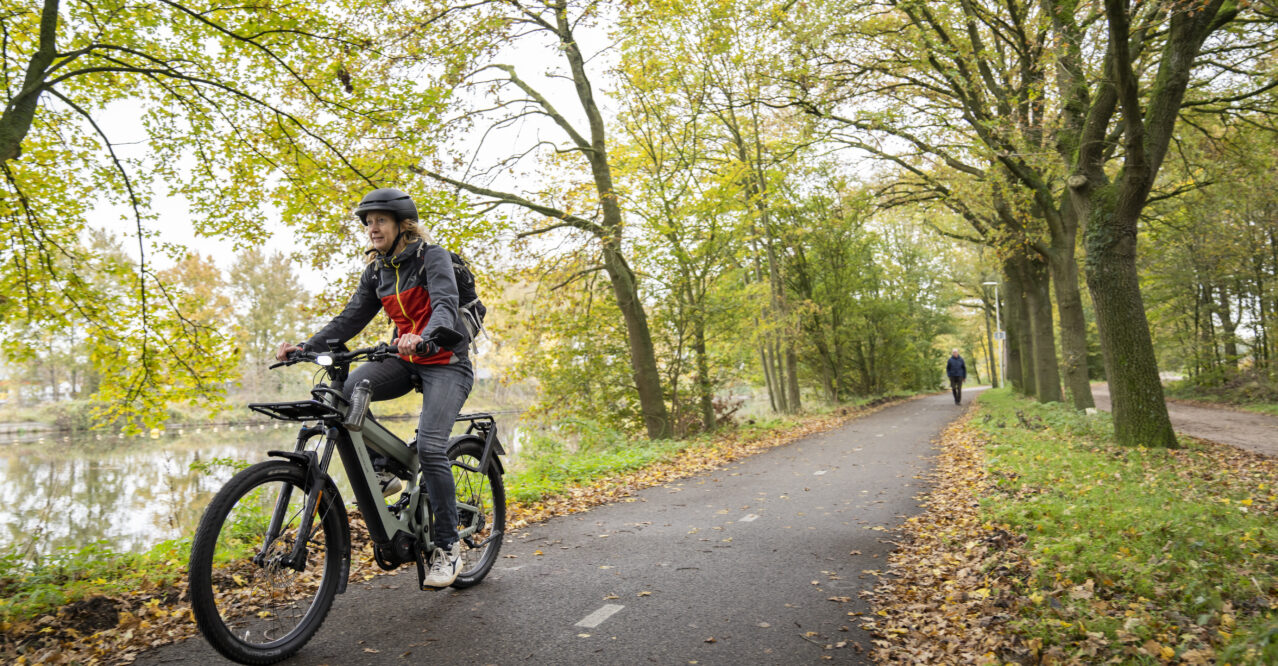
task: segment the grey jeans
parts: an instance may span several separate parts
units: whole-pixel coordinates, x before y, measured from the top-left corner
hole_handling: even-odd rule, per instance
[[[416,443],[422,475],[432,509],[433,541],[436,546],[447,549],[458,540],[455,488],[450,464],[447,455],[447,444],[454,422],[473,385],[473,369],[468,361],[446,365],[425,365],[410,363],[396,357],[379,362],[365,363],[351,372],[345,384],[344,392],[348,397],[361,380],[369,379],[372,401],[386,400],[399,397],[420,386],[422,393],[422,407],[418,422]]]

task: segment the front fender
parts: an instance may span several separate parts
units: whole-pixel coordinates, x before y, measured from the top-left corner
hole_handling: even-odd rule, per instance
[[[331,476],[320,474],[314,452],[268,451],[268,455],[285,459],[296,466],[303,472],[308,488],[314,478],[322,476],[324,484],[323,496],[326,498],[327,510],[336,511],[339,523],[339,534],[333,535],[337,542],[331,545],[341,555],[340,572],[337,583],[337,594],[346,592],[351,560],[351,538],[349,516],[340,492]]]

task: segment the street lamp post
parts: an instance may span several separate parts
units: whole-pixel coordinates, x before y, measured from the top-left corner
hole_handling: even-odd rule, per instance
[[[1006,335],[1001,326],[1001,318],[1000,305],[998,295],[999,282],[983,282],[982,285],[993,285],[995,289],[994,294],[996,309],[996,337],[1000,343],[1000,378],[1005,386],[1007,382],[1006,373]]]

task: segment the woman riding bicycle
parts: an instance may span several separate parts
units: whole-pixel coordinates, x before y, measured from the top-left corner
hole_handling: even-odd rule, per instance
[[[397,189],[385,188],[368,193],[354,211],[364,225],[372,246],[370,261],[360,277],[358,287],[343,311],[307,341],[301,344],[281,343],[275,356],[282,361],[294,350],[327,350],[330,339],[344,343],[362,330],[383,309],[396,325],[400,356],[377,363],[366,363],[352,371],[344,387],[347,398],[363,379],[369,381],[372,401],[393,399],[419,387],[422,393],[422,408],[418,423],[416,444],[424,483],[433,512],[433,542],[437,547],[424,585],[435,588],[446,588],[455,581],[459,569],[460,549],[454,481],[446,453],[447,441],[455,420],[473,385],[473,373],[465,337],[453,347],[442,349],[430,340],[436,330],[465,331],[458,315],[458,290],[450,253],[439,246],[427,243],[418,225],[417,207],[409,195]],[[382,472],[383,492],[388,495],[398,492],[402,483],[388,472]]]

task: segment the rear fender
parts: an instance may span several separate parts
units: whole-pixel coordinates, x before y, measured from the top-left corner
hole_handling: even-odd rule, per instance
[[[450,438],[447,449],[449,458],[452,459],[454,450],[460,447],[467,442],[473,441],[479,445],[482,451],[485,444],[485,439],[475,434],[464,434]],[[504,466],[499,456],[507,454],[495,436],[491,439],[493,444],[490,452],[487,452],[487,456],[500,474],[505,475]]]

